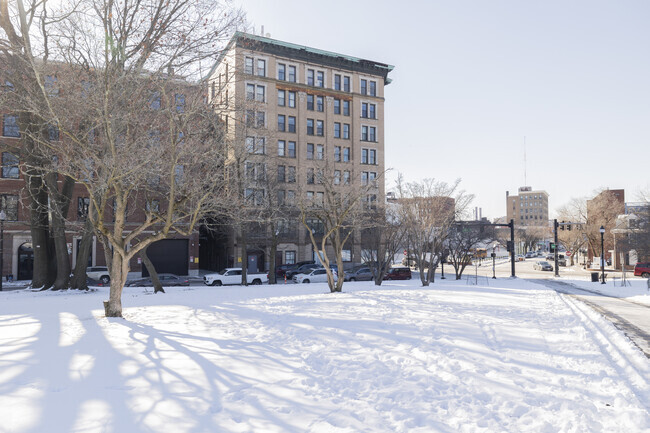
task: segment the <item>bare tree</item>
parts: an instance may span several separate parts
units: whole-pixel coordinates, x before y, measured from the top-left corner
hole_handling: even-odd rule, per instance
[[[583,198],[573,198],[566,204],[561,207],[558,211],[558,219],[564,222],[568,222],[573,223],[558,232],[558,239],[564,246],[567,250],[572,252],[570,259],[570,265],[573,266],[578,252],[587,244],[586,227],[586,200]]]
[[[325,158],[308,171],[308,181],[313,183],[314,191],[303,191],[298,201],[301,223],[307,229],[307,233],[315,251],[319,252],[319,260],[326,270],[330,292],[341,292],[344,281],[343,250],[351,242],[354,232],[362,229],[370,224],[370,219],[377,207],[377,187],[376,183],[379,179],[364,181],[348,172],[341,172]],[[337,266],[337,277],[336,282],[331,267],[334,262]]]
[[[604,242],[604,250],[607,251],[613,248],[614,239],[611,231],[615,226],[618,216],[624,212],[624,203],[618,199],[615,193],[610,190],[602,190],[593,200],[588,200],[585,208],[586,214],[584,219],[586,222],[585,229],[585,233],[590,252],[594,255],[600,255],[601,245],[601,240],[600,227],[605,227]]]
[[[363,231],[361,236],[362,240],[362,246],[361,255],[363,260],[370,268],[374,279],[375,285],[381,285],[386,274],[389,271],[395,256],[401,249],[405,247],[407,234],[407,227],[400,218],[400,207],[398,204],[389,203],[378,209],[370,223],[371,226]]]
[[[519,226],[515,232],[515,241],[523,244],[525,251],[532,251],[537,250],[537,245],[551,234],[548,226],[528,225],[527,226]]]
[[[397,191],[398,201],[401,208],[400,219],[404,222],[407,232],[410,255],[409,259],[413,257],[420,273],[420,278],[423,286],[427,286],[433,281],[435,271],[442,257],[455,220],[458,216],[462,215],[473,198],[460,189],[460,178],[451,184],[433,179],[426,179],[420,182],[406,183],[402,175],[398,176]]]
[[[471,264],[474,257],[474,253],[481,244],[489,243],[497,237],[492,228],[485,228],[480,222],[472,221],[462,221],[454,223],[446,243],[448,253],[447,258],[448,262],[454,267],[456,279],[460,280],[466,267]]]
[[[214,112],[205,103],[202,85],[192,83],[191,78],[201,73],[200,64],[212,56],[241,19],[241,14],[213,1],[157,0],[146,4],[97,0],[82,0],[74,12],[56,23],[58,31],[49,35],[55,47],[53,54],[63,65],[47,72],[51,82],[41,87],[45,103],[38,112],[47,123],[55,126],[63,138],[55,144],[31,134],[42,153],[55,161],[56,171],[75,180],[86,188],[90,203],[88,215],[98,236],[110,245],[111,291],[105,307],[107,316],[122,316],[121,294],[130,266],[130,260],[150,244],[174,234],[189,236],[205,214],[220,207],[222,197],[224,149],[221,128]],[[126,227],[128,211],[142,214],[142,221],[133,227]]]

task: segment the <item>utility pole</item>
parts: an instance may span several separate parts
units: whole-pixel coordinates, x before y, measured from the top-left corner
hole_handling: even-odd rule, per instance
[[[514,219],[511,219],[509,224],[507,225],[510,227],[511,241],[511,277],[514,278],[516,277],[515,272],[515,261],[514,240]]]

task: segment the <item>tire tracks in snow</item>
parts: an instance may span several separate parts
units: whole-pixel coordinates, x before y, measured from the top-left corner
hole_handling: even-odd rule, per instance
[[[646,408],[650,407],[650,387],[647,379],[650,375],[650,368],[647,360],[630,340],[620,334],[618,330],[598,313],[581,301],[565,294],[557,294],[581,321],[589,332],[588,334],[605,357],[609,359],[616,368],[621,381],[625,382],[640,402]]]

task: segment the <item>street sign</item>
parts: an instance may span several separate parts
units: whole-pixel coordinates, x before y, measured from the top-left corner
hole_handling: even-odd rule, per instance
[[[569,257],[572,255],[571,251],[568,251],[564,254]]]

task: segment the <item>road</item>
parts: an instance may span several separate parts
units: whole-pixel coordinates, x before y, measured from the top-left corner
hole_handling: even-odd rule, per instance
[[[625,299],[605,296],[601,294],[577,288],[568,283],[556,279],[553,272],[532,270],[534,262],[542,259],[529,259],[523,262],[516,262],[516,273],[517,277],[545,285],[565,295],[570,296],[585,303],[608,319],[630,339],[646,356],[650,359],[650,306],[629,301]],[[469,268],[465,271],[469,275],[478,275],[479,281],[483,278],[491,278],[493,274],[491,261],[482,266]],[[577,267],[570,268],[560,267],[560,276],[570,276],[588,281],[590,277],[590,272]],[[510,277],[510,262],[497,264],[494,269],[497,278]]]

